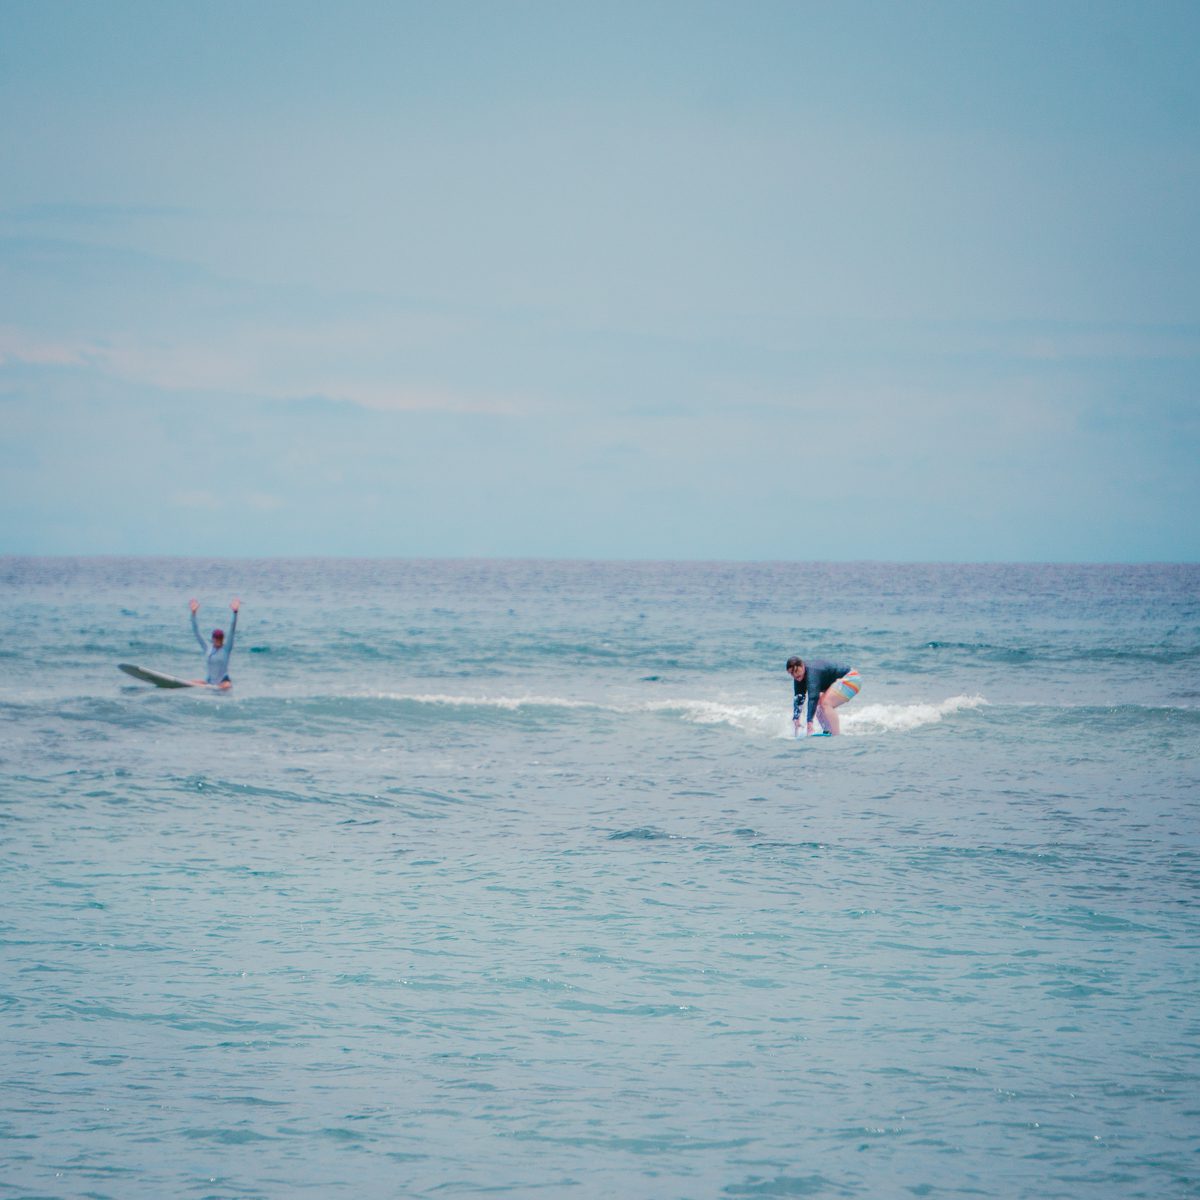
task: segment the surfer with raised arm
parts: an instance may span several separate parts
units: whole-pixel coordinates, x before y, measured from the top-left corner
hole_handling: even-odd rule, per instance
[[[211,642],[207,641],[200,632],[197,619],[199,604],[193,597],[189,603],[193,631],[206,657],[206,676],[204,680],[193,681],[226,690],[233,685],[228,672],[229,659],[232,652],[240,603],[239,599],[233,599],[230,605],[233,615],[227,639],[224,631],[218,628],[212,631]]]
[[[814,714],[826,734],[835,735],[840,733],[840,723],[836,709],[855,697],[861,688],[861,680],[857,671],[850,667],[818,659],[803,660],[798,656],[792,656],[787,661],[786,668],[794,683],[793,722],[795,734],[799,737],[802,720],[802,710],[807,700],[807,735],[814,735]]]

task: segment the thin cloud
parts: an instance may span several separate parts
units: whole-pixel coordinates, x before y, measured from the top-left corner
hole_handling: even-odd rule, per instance
[[[94,361],[95,347],[64,340],[42,338],[23,330],[11,327],[0,327],[0,366],[15,365],[42,366],[79,366]]]
[[[459,414],[521,415],[531,407],[528,401],[514,395],[485,393],[417,383],[393,383],[386,380],[351,378],[329,368],[305,371],[290,360],[291,346],[304,340],[298,331],[257,344],[215,338],[206,342],[154,344],[131,341],[101,344],[88,340],[46,339],[12,327],[0,327],[0,366],[87,367],[137,386],[150,386],[166,393],[238,394],[285,402],[301,402],[311,396],[379,412],[435,412]],[[374,368],[376,374],[387,375],[385,365]]]
[[[0,219],[22,224],[45,224],[91,227],[100,226],[104,227],[150,219],[156,220],[189,218],[197,215],[186,208],[166,206],[105,204],[101,203],[52,203],[48,202],[0,209]]]

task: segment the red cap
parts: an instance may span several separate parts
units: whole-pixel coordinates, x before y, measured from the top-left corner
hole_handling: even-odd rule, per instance
[[[224,641],[224,631],[220,629],[214,629],[212,632],[212,638],[214,641],[219,640]]]

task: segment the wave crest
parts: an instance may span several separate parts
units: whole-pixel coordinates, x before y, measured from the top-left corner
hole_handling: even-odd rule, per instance
[[[958,695],[938,702],[907,704],[869,704],[839,710],[843,733],[849,736],[908,731],[927,725],[937,723],[954,714],[987,706],[989,702],[981,696]],[[641,706],[650,711],[677,711],[688,721],[703,725],[726,724],[745,731],[771,736],[792,737],[793,731],[790,716],[777,705],[763,706],[697,700],[693,701],[663,701]]]
[[[926,725],[935,724],[954,714],[987,706],[989,702],[981,696],[958,695],[939,702],[897,705],[869,704],[843,713],[842,722],[845,733],[904,732]]]

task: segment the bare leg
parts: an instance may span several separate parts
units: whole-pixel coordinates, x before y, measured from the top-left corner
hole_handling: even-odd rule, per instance
[[[822,726],[834,735],[840,734],[840,721],[835,710],[846,702],[846,698],[831,687],[820,698],[817,709],[817,716]]]

